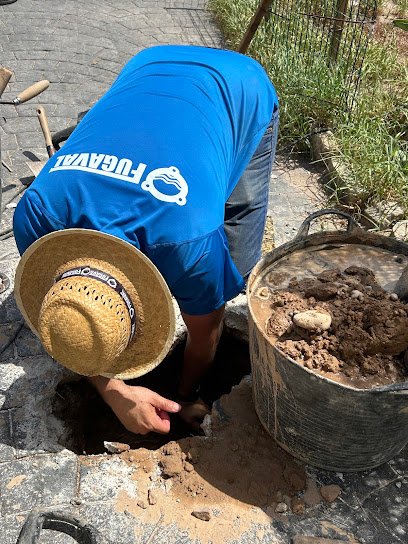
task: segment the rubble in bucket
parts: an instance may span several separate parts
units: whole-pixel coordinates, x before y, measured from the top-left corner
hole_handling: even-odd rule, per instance
[[[373,272],[367,268],[351,266],[342,272],[338,269],[325,270],[313,278],[303,278],[291,277],[286,289],[274,290],[262,285],[259,299],[268,300],[270,312],[265,321],[265,332],[275,346],[296,362],[311,370],[338,382],[361,388],[367,388],[405,381],[408,376],[407,370],[404,365],[403,356],[408,347],[408,306],[399,300],[398,294],[386,292],[378,283]]]

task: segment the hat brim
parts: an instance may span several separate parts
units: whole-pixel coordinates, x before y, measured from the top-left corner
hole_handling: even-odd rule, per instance
[[[38,336],[38,322],[42,301],[53,284],[56,270],[65,263],[73,259],[86,258],[104,260],[122,271],[137,290],[143,309],[144,321],[142,334],[126,348],[114,362],[114,371],[110,373],[102,373],[103,376],[120,379],[132,379],[143,375],[157,367],[167,354],[173,342],[175,331],[175,313],[170,291],[165,281],[157,268],[144,254],[129,243],[115,236],[88,229],[66,229],[45,235],[32,244],[23,254],[16,271],[14,292],[17,304],[27,323],[34,333]]]

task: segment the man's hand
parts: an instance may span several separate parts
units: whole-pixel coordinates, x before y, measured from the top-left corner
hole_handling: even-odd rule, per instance
[[[180,412],[180,417],[190,428],[196,432],[200,432],[200,426],[204,419],[206,415],[210,413],[209,407],[206,405],[202,399],[198,398],[197,400],[190,402],[185,402],[181,401],[182,408]]]
[[[148,389],[143,387],[126,385],[123,381],[105,378],[98,376],[89,378],[89,381],[94,385],[105,401],[112,409],[125,428],[131,432],[138,434],[146,434],[152,431],[164,434],[169,432],[170,428],[170,418],[169,413],[177,413],[182,409],[179,404],[167,399]]]

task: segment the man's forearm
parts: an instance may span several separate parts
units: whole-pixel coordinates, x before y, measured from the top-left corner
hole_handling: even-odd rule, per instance
[[[126,388],[126,384],[121,380],[99,376],[91,376],[87,378],[94,387],[105,401],[109,404],[109,399],[111,395],[120,392],[125,388]]]
[[[183,370],[178,392],[182,396],[188,396],[193,392],[209,369],[212,364],[222,330],[222,321],[224,313],[223,307],[205,316],[190,316],[183,314],[183,317],[186,323],[188,331],[187,341],[184,356]]]
[[[212,365],[216,349],[216,345],[204,346],[196,346],[188,338],[184,354],[183,371],[178,391],[181,396],[189,396],[196,387]]]

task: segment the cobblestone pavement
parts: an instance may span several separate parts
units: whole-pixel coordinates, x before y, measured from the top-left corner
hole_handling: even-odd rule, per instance
[[[46,158],[45,146],[34,109],[39,103],[45,107],[52,133],[74,123],[79,113],[89,108],[110,85],[124,62],[141,49],[154,44],[187,43],[219,47],[223,41],[207,9],[205,0],[89,0],[85,3],[74,0],[18,0],[13,4],[0,6],[0,64],[13,70],[14,75],[3,97],[10,98],[35,81],[45,78],[51,81],[49,89],[32,101],[19,107],[0,106],[0,132],[3,159],[12,172],[3,167],[3,201],[5,208],[2,220],[2,230],[10,227],[15,201],[31,174],[26,162]],[[39,342],[24,325],[13,298],[11,285],[0,297],[0,531],[2,544],[14,544],[27,514],[34,507],[54,508],[79,515],[99,528],[112,544],[130,544],[135,542],[135,528],[140,536],[138,542],[154,544],[191,543],[189,536],[178,527],[155,527],[123,512],[116,512],[113,505],[121,489],[137,499],[137,479],[131,478],[134,470],[118,458],[103,456],[93,468],[61,445],[68,428],[52,411],[57,383],[74,377],[44,354]],[[310,469],[310,474],[320,483],[338,483],[342,489],[342,498],[331,505],[316,506],[303,517],[288,516],[288,523],[268,523],[242,536],[240,543],[288,543],[296,532],[347,541],[346,534],[354,534],[358,541],[367,544],[400,544],[407,540],[407,455],[405,450],[392,461],[373,471],[356,475],[326,473]],[[306,215],[322,205],[321,197],[308,189],[309,174],[282,166],[276,169],[270,192],[270,214],[274,217],[276,244],[291,238]],[[13,238],[0,242],[0,272],[12,279],[18,258]],[[42,538],[43,543],[69,543],[72,539],[54,535]],[[207,542],[204,530],[202,542]]]

